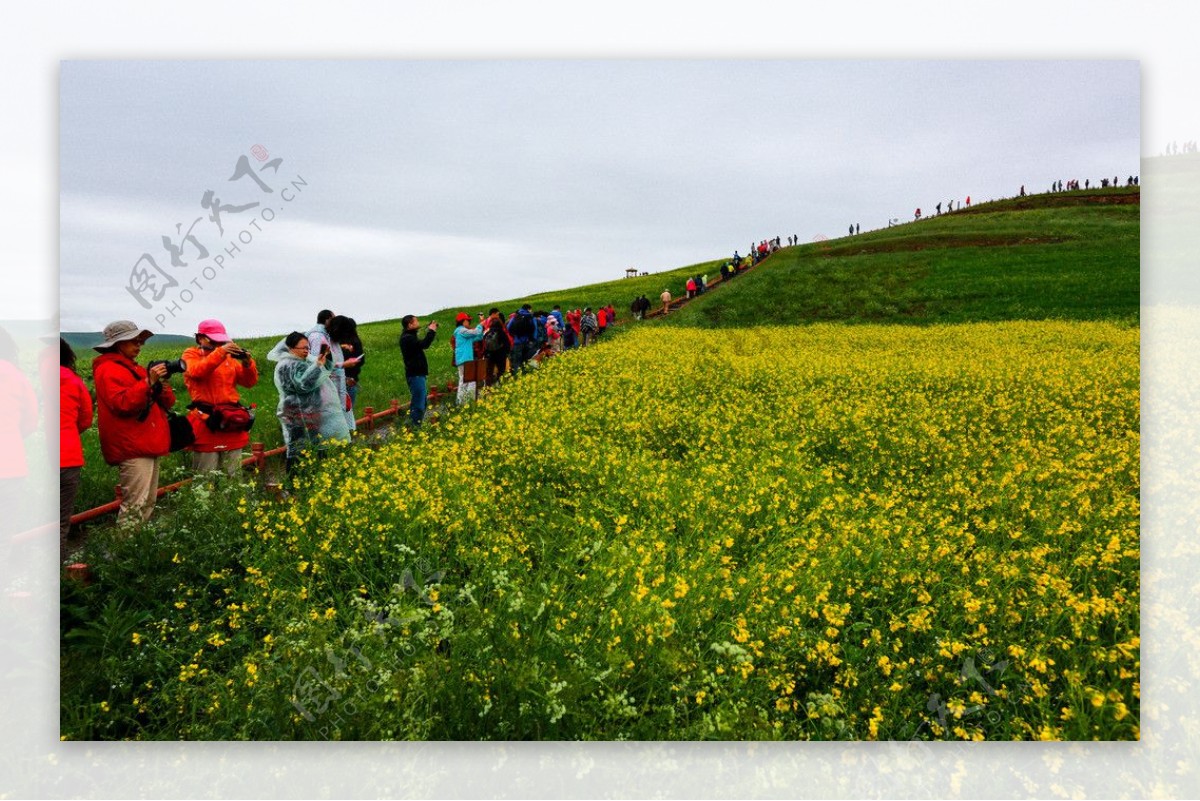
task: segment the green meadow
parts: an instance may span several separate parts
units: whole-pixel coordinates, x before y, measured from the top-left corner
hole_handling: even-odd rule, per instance
[[[199,482],[160,501],[152,522],[127,533],[94,524],[79,556],[91,566],[92,583],[63,582],[60,728],[67,739],[782,739],[1130,740],[1140,738],[1139,198],[1136,190],[1113,189],[1006,200],[858,236],[790,247],[663,319],[633,322],[627,308],[636,294],[682,293],[687,275],[717,275],[722,258],[664,273],[421,315],[444,325],[431,357],[431,384],[451,380],[448,332],[456,311],[614,304],[622,324],[595,347],[562,356],[415,435],[402,427],[315,464],[286,499],[262,491],[253,472],[242,482]],[[358,408],[407,401],[396,319],[359,324],[367,353]],[[240,341],[258,356],[263,378],[243,397],[261,409],[253,438],[278,445],[267,338]],[[93,431],[84,439],[89,462],[79,510],[111,499],[116,470],[103,465]],[[179,455],[169,457],[164,481],[186,474]],[[179,355],[150,341],[142,360]]]

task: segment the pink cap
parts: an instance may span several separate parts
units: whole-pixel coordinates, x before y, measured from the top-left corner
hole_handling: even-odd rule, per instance
[[[231,341],[222,323],[214,319],[200,321],[196,334],[205,336],[217,343],[225,343]]]

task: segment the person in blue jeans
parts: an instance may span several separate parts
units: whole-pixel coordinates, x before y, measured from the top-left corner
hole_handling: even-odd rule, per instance
[[[409,314],[401,319],[403,329],[399,342],[405,367],[406,380],[411,394],[410,411],[411,424],[415,428],[420,426],[423,420],[427,404],[427,387],[428,365],[425,351],[429,348],[435,338],[438,325],[436,320],[429,322],[424,338],[419,338],[417,333],[421,324],[417,316]]]
[[[513,338],[513,345],[510,357],[512,374],[516,375],[525,368],[526,363],[536,354],[536,323],[530,304],[525,304],[519,309],[508,323],[506,328]]]

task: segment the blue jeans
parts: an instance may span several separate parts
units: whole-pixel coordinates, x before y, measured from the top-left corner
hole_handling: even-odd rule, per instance
[[[514,375],[524,369],[527,361],[531,358],[534,353],[532,341],[524,340],[526,341],[515,342],[510,355],[511,371]]]
[[[427,405],[427,376],[413,376],[406,379],[411,394],[410,417],[412,425],[416,427],[422,423]]]

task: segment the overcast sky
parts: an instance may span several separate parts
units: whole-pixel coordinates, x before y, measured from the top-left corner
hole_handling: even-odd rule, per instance
[[[768,236],[840,237],[856,222],[864,232],[969,195],[976,201],[1047,188],[1055,179],[1124,177],[1139,172],[1140,75],[1137,61],[684,61],[342,61],[64,61],[60,81],[60,309],[62,330],[98,330],[111,320],[129,318],[156,331],[191,334],[200,319],[219,317],[235,336],[277,333],[308,325],[323,306],[365,322],[621,277],[628,266],[653,272],[723,256]],[[163,236],[179,251],[175,265]]]

